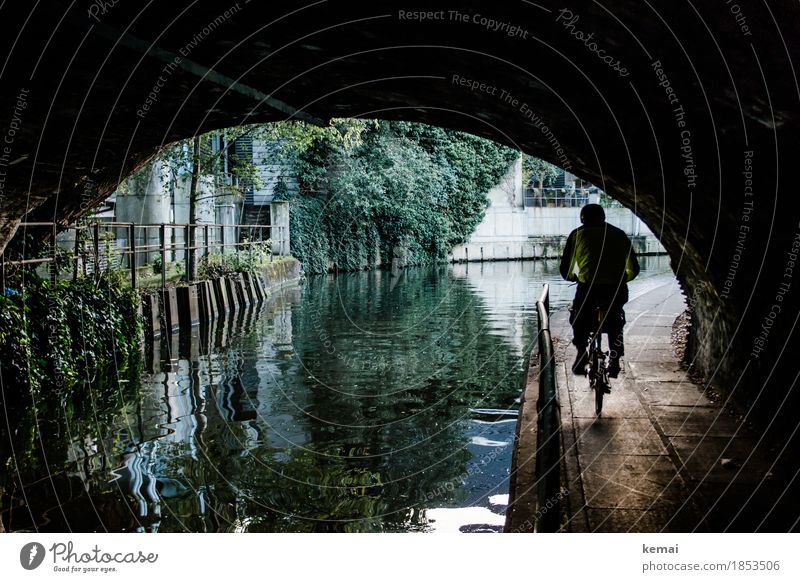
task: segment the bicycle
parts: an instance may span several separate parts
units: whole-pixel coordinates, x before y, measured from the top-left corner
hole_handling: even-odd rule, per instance
[[[610,388],[608,372],[606,364],[609,352],[602,350],[602,341],[603,325],[606,315],[606,310],[596,306],[595,311],[597,318],[597,329],[591,333],[589,342],[587,348],[589,365],[587,367],[587,374],[589,378],[590,387],[595,393],[595,405],[596,413],[599,417],[602,411],[603,401],[604,394],[610,393]]]

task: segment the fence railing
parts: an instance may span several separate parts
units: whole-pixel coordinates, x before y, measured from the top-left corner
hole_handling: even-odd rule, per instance
[[[597,188],[579,188],[559,187],[532,188],[526,187],[523,191],[523,206],[537,208],[549,207],[568,208],[581,207],[589,203],[591,198],[595,197],[599,204],[607,208],[614,207],[623,207],[620,203],[614,200]]]
[[[537,499],[536,532],[555,532],[559,530],[561,515],[560,507],[561,493],[561,479],[560,406],[557,395],[555,363],[555,358],[549,322],[549,287],[546,283],[537,305],[537,313],[539,322],[538,343],[539,365],[539,394],[537,402],[537,416],[536,495]]]
[[[580,207],[589,203],[589,194],[598,192],[585,189],[553,188],[526,188],[523,193],[524,207]]]
[[[123,270],[129,273],[131,287],[136,289],[141,267],[152,266],[155,257],[160,257],[161,286],[166,287],[168,264],[185,264],[185,274],[195,269],[199,259],[218,253],[223,257],[230,252],[249,252],[251,260],[254,252],[262,252],[266,248],[267,259],[272,262],[274,254],[287,255],[289,250],[284,226],[247,224],[232,225],[195,223],[191,224],[176,224],[172,223],[144,224],[116,222],[99,222],[87,225],[74,225],[56,232],[57,225],[51,222],[24,222],[19,225],[18,233],[27,228],[52,229],[49,249],[38,258],[7,260],[5,253],[0,254],[0,291],[4,290],[6,267],[48,264],[50,277],[55,280],[64,269],[64,262],[71,263],[72,279],[109,270]]]

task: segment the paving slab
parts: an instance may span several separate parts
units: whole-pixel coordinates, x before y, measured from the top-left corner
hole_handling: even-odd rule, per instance
[[[698,481],[712,483],[757,483],[774,478],[776,469],[769,460],[757,452],[750,439],[713,436],[677,436],[670,438],[670,442],[676,451],[691,479]]]
[[[796,493],[787,492],[785,483],[765,481],[758,483],[712,483],[707,481],[696,484],[698,495],[710,501],[703,507],[703,517],[710,531],[747,533],[758,532],[784,532],[796,530],[798,517]]]
[[[689,514],[688,510],[682,509],[666,509],[662,508],[645,510],[625,509],[600,509],[588,508],[589,519],[596,526],[596,531],[610,531],[623,533],[650,532],[676,533],[687,532],[693,529],[696,518]]]
[[[596,456],[582,455],[578,455],[582,462],[583,472],[581,476],[586,490],[586,503],[591,508],[616,508],[671,511],[680,506],[686,495],[687,491],[682,481],[677,479],[675,469],[668,455],[623,455],[603,454]]]
[[[657,405],[709,406],[715,406],[714,402],[695,385],[684,381],[677,382],[638,382],[640,393],[646,403],[652,406]]]
[[[634,356],[627,360],[626,372],[630,375],[638,382],[676,382],[687,381],[686,373],[675,359],[674,355],[665,353],[663,358],[669,358],[673,361],[641,361],[632,359]]]
[[[694,405],[685,406],[681,405],[651,405],[650,409],[661,427],[663,433],[667,436],[699,436],[732,437],[736,435],[739,430],[737,422],[727,416],[723,409],[712,403],[704,406]]]
[[[668,452],[659,435],[648,418],[608,418],[604,416],[600,418],[574,418],[574,426],[577,437],[577,445],[582,455],[618,454],[623,455],[666,455]]]

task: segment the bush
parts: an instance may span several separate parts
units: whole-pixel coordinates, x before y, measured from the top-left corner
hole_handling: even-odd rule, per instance
[[[225,277],[237,273],[252,272],[268,260],[271,254],[271,240],[253,242],[249,246],[239,247],[236,251],[223,254],[213,253],[200,258],[198,262],[198,279],[209,279]]]

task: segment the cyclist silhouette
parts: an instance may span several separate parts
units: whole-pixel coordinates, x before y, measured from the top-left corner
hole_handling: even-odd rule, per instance
[[[594,309],[598,307],[607,312],[602,331],[609,334],[610,348],[608,371],[610,377],[616,378],[620,370],[619,360],[624,354],[623,329],[625,322],[623,307],[628,299],[627,282],[632,280],[639,274],[640,268],[631,241],[623,231],[605,222],[605,212],[599,204],[588,204],[581,209],[580,218],[582,225],[570,233],[561,259],[560,274],[565,280],[577,282],[577,290],[570,312],[570,320],[573,330],[573,343],[578,351],[571,370],[577,375],[584,375],[588,357],[586,349],[590,335],[598,327]]]

